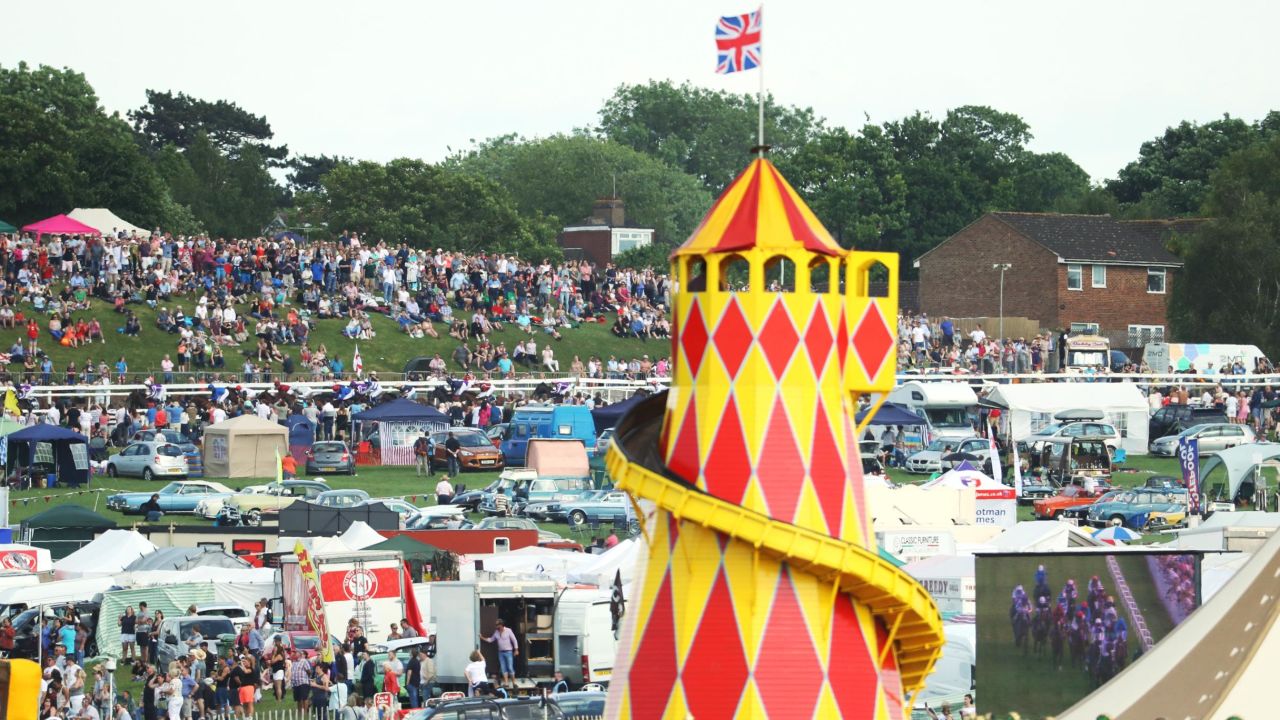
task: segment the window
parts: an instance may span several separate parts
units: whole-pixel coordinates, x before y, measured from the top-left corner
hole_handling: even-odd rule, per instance
[[[1067,264],[1067,290],[1082,290],[1082,265],[1076,264]]]
[[[1147,275],[1147,292],[1155,294],[1164,294],[1166,291],[1166,270],[1162,268],[1148,268]]]
[[[1148,325],[1128,325],[1128,333],[1129,346],[1140,348],[1149,343],[1163,343],[1165,340],[1164,326]]]
[[[1093,288],[1106,288],[1106,281],[1107,269],[1105,265],[1098,265],[1096,264],[1092,266],[1092,280],[1091,284]]]

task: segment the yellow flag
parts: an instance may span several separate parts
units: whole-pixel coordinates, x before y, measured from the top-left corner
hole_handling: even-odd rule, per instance
[[[320,637],[319,652],[322,662],[333,663],[333,651],[327,624],[327,618],[318,573],[313,563],[313,558],[300,540],[295,543],[294,552],[298,559],[299,570],[303,580],[303,590],[306,601],[306,614],[308,626]]]
[[[21,410],[18,404],[15,391],[13,389],[9,389],[6,393],[4,404],[4,411],[17,417],[21,417]]]
[[[276,483],[282,483],[283,479],[283,474],[282,457],[279,450],[278,445],[275,449],[276,463]]]

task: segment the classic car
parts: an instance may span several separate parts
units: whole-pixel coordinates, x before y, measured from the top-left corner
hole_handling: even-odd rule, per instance
[[[254,518],[276,514],[283,508],[298,500],[312,500],[321,493],[331,489],[326,483],[312,480],[286,480],[281,483],[271,483],[258,492],[248,493],[243,492],[226,497],[214,497],[201,501],[196,508],[197,514],[207,519],[216,519],[224,506],[230,506],[243,516]]]
[[[539,543],[565,540],[557,533],[539,528],[535,522],[526,518],[500,517],[486,517],[475,525],[475,529],[526,530],[534,530],[538,532],[539,538]]]
[[[128,514],[139,514],[141,505],[149,500],[153,494],[159,495],[158,502],[162,511],[166,513],[193,513],[200,501],[213,497],[229,497],[237,492],[220,483],[205,481],[175,481],[154,492],[140,492],[120,493],[109,496],[106,502],[106,508]]]
[[[1103,526],[1119,523],[1136,530],[1143,530],[1148,526],[1152,513],[1172,513],[1185,512],[1188,501],[1186,488],[1156,488],[1140,487],[1129,489],[1112,491],[1096,501],[1089,508],[1086,519],[1090,525]]]
[[[339,490],[327,490],[318,494],[313,498],[309,498],[308,502],[327,507],[338,508],[349,508],[367,503],[371,497],[366,491],[358,489],[341,489]]]
[[[556,510],[557,516],[572,525],[580,525],[588,523],[606,523],[618,520],[625,520],[628,516],[630,501],[625,493],[618,491],[598,491],[580,499],[562,502]]]
[[[1087,489],[1083,483],[1069,485],[1063,488],[1055,495],[1034,500],[1033,504],[1034,514],[1037,519],[1050,520],[1056,519],[1074,509],[1091,505],[1098,499],[1113,489],[1110,485],[1104,482],[1100,482],[1091,490]]]

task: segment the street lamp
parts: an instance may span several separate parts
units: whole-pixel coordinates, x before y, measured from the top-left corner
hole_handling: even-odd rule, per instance
[[[1003,289],[1005,272],[1011,269],[1012,265],[1008,263],[994,263],[991,269],[1000,271],[999,290],[999,321],[998,336],[1002,342],[1004,340],[1003,325]]]

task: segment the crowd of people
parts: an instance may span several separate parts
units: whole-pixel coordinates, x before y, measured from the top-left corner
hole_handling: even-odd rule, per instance
[[[494,345],[493,354],[469,362],[497,373],[503,357],[492,334],[514,327],[523,345],[539,337],[550,344],[584,323],[610,323],[615,336],[643,340],[669,337],[669,281],[665,274],[578,261],[533,261],[502,254],[431,251],[362,238],[344,230],[335,242],[299,242],[290,237],[227,240],[156,233],[148,237],[0,235],[0,326],[25,329],[27,341],[10,348],[8,362],[24,364],[24,382],[37,382],[45,338],[72,348],[105,342],[110,334],[137,337],[146,332],[133,309],[142,303],[156,311],[156,329],[175,336],[170,368],[138,368],[147,373],[183,373],[231,369],[254,379],[301,376],[327,380],[349,371],[334,353],[310,345],[317,321],[344,322],[342,335],[356,341],[377,336],[371,317],[380,314],[394,321],[401,332],[415,338],[451,336],[463,343]],[[114,330],[82,316],[93,297],[111,305],[122,319]],[[56,378],[92,383],[107,376],[88,358],[79,370],[71,366]],[[558,361],[545,345],[531,366],[553,368]],[[510,373],[523,363],[513,347]],[[298,346],[297,360],[283,346]]]

